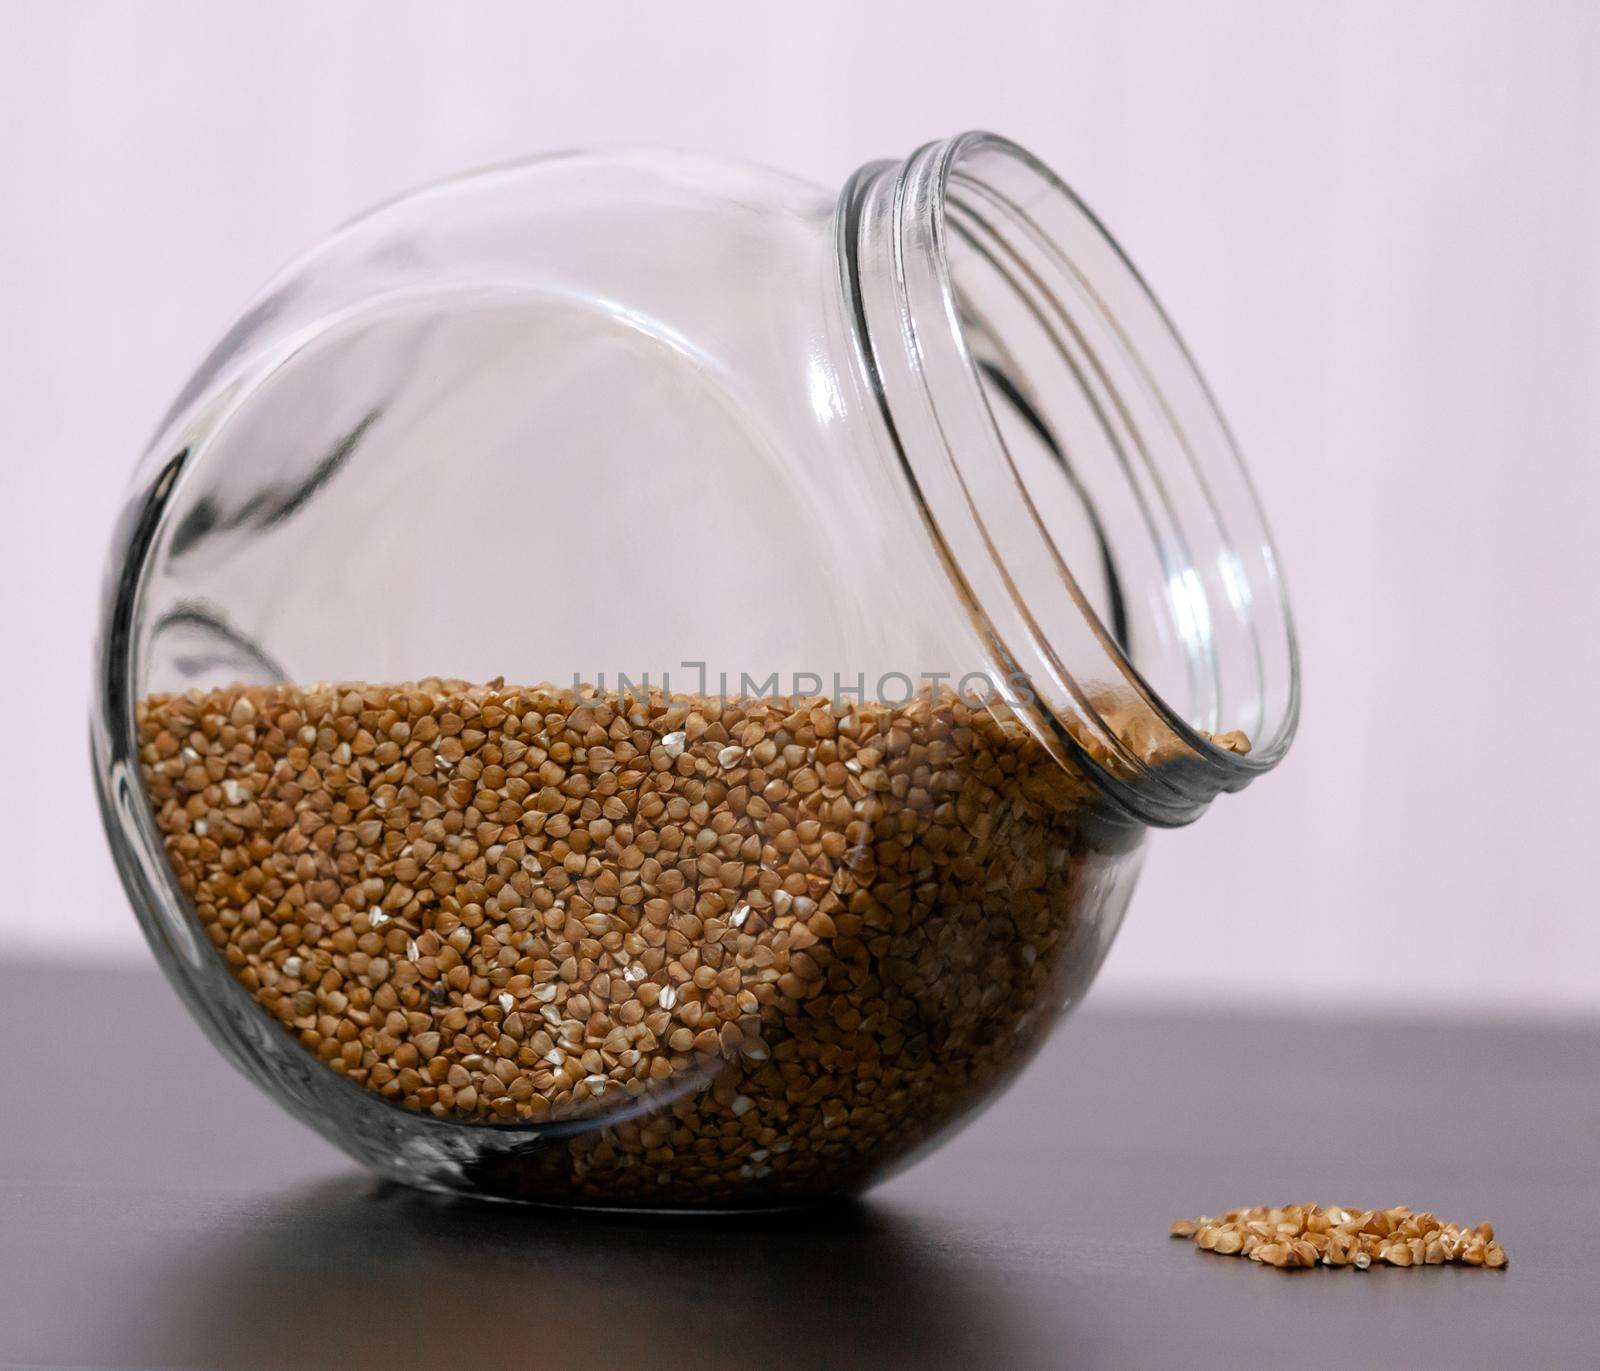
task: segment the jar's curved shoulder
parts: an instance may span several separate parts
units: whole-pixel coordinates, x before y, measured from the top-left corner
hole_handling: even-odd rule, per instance
[[[155,450],[182,446],[181,431],[299,351],[384,315],[513,311],[550,335],[615,336],[698,388],[710,386],[777,448],[833,443],[845,422],[872,411],[856,371],[835,243],[835,195],[798,178],[740,161],[658,150],[555,153],[460,176],[396,197],[349,222],[281,272],[247,307],[180,393],[159,428]]]
[[[837,289],[832,195],[793,177],[737,162],[666,152],[555,154],[454,179],[399,198],[353,221],[296,264],[266,294],[280,296],[280,327],[292,316],[300,322],[402,292],[464,293],[476,289],[547,297],[566,306],[582,305],[735,376],[760,364],[764,350],[791,361],[806,335],[828,327],[823,308]]]

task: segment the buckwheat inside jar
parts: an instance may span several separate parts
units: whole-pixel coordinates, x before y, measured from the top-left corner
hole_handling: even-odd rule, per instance
[[[431,680],[405,685],[254,686],[150,697],[138,709],[143,775],[174,871],[206,934],[241,985],[326,1068],[410,1111],[488,1125],[543,1125],[501,1158],[500,1188],[528,1197],[707,1203],[832,1193],[905,1154],[1023,1064],[1064,999],[1097,963],[1099,928],[1086,918],[1100,866],[1138,838],[1014,719],[939,692],[898,704],[641,695]]]

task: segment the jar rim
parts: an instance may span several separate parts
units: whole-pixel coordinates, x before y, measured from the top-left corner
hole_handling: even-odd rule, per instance
[[[1002,665],[1019,667],[1023,684],[1006,702],[1054,750],[1087,766],[1139,819],[1160,824],[1187,823],[1220,791],[1238,789],[1282,760],[1295,734],[1299,710],[1298,647],[1279,557],[1236,443],[1195,361],[1148,284],[1104,225],[1060,177],[1020,145],[990,132],[970,132],[923,147],[902,163],[869,163],[847,184],[838,213],[840,261],[859,352],[926,524],[980,634]],[[978,239],[991,278],[1024,298],[1036,357],[1057,347],[1069,366],[1044,358],[1053,388],[1082,390],[1101,423],[1149,524],[1183,661],[1200,689],[1187,710],[1174,703],[1084,590],[1040,509],[994,412],[995,394],[975,355],[978,342],[951,252]],[[1118,711],[1131,708],[1185,766],[1151,769],[1132,753],[1104,715],[1107,683],[1115,685]],[[1253,745],[1243,754],[1213,742],[1218,715],[1242,711]],[[1049,624],[1040,608],[1059,601]]]

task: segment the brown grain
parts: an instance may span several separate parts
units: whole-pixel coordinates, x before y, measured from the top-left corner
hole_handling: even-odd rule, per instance
[[[408,685],[252,686],[152,697],[137,708],[144,777],[176,879],[229,970],[267,1012],[327,1067],[406,1109],[491,1125],[595,1118],[596,1127],[521,1157],[497,1185],[537,1197],[689,1203],[846,1189],[963,1112],[1023,1062],[1094,955],[1089,902],[1100,866],[1139,839],[1133,825],[1107,818],[1090,785],[1051,757],[1018,723],[944,695],[895,705],[759,698],[729,701],[429,681]]]
[[[1347,1207],[1307,1204],[1271,1208],[1261,1207],[1229,1210],[1221,1216],[1175,1221],[1170,1229],[1172,1237],[1192,1238],[1201,1250],[1240,1255],[1276,1267],[1348,1266],[1367,1271],[1375,1260],[1398,1267],[1459,1263],[1502,1269],[1508,1260],[1489,1223],[1470,1228],[1441,1222],[1430,1213],[1416,1213],[1404,1206],[1382,1210],[1355,1211]]]

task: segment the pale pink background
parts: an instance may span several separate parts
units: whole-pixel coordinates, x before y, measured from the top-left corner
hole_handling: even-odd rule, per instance
[[[1600,1009],[1600,794],[1591,721],[1600,665],[1595,563],[1600,492],[1600,6],[1576,3],[916,3],[690,4],[0,3],[0,453],[4,453],[0,702],[9,784],[0,789],[0,952],[145,958],[101,839],[87,778],[84,720],[94,602],[106,533],[134,454],[192,365],[262,278],[332,225],[395,189],[486,161],[569,144],[649,141],[740,154],[838,185],[856,165],[968,127],[990,127],[1024,142],[1066,176],[1115,229],[1186,331],[1246,448],[1284,549],[1303,635],[1307,699],[1301,740],[1282,771],[1187,831],[1158,837],[1128,926],[1096,993],[1332,1007],[1474,1005],[1511,1013]]]

